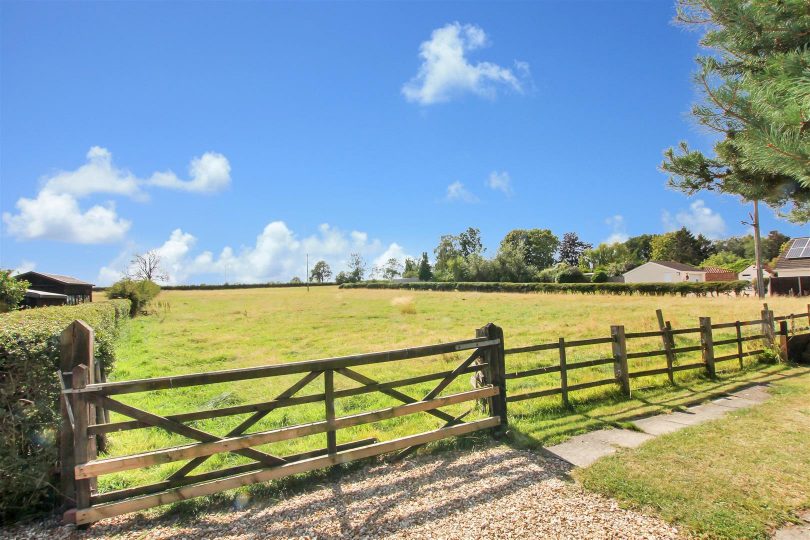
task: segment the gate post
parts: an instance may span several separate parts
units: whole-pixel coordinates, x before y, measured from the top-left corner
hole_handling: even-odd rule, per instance
[[[782,320],[784,321],[780,321],[779,334],[779,352],[782,362],[788,362],[788,344],[789,334],[787,320]]]
[[[87,437],[86,428],[90,421],[95,419],[95,412],[91,413],[91,407],[85,399],[77,399],[77,395],[64,394],[60,401],[61,423],[59,434],[59,460],[61,493],[63,500],[63,509],[68,510],[76,507],[78,502],[86,496],[81,489],[77,489],[77,482],[74,476],[74,468],[76,464],[96,457],[96,441]],[[59,377],[63,385],[69,390],[95,382],[94,337],[94,330],[82,320],[76,320],[63,330],[60,336],[60,350]],[[87,453],[87,457],[76,455],[77,443],[83,439],[85,443],[80,445]],[[88,487],[86,497],[89,505],[89,489],[95,489],[95,479],[91,482],[86,480]],[[79,436],[80,423],[84,423],[84,437]],[[66,513],[66,521],[71,519]]]
[[[491,416],[499,416],[501,424],[495,430],[495,437],[503,435],[507,430],[508,421],[507,414],[506,385],[504,376],[506,372],[505,368],[504,339],[503,329],[491,323],[476,331],[476,337],[485,337],[492,340],[499,340],[498,344],[488,346],[484,354],[488,367],[485,383],[491,384],[499,389],[499,393],[489,399],[489,412]]]

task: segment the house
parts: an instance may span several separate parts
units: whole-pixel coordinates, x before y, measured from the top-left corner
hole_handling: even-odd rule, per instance
[[[702,282],[706,281],[706,271],[688,264],[671,261],[650,261],[623,274],[625,283],[643,283],[666,282]]]
[[[15,276],[16,279],[28,281],[30,284],[30,289],[36,293],[51,293],[65,296],[65,304],[73,305],[92,301],[92,294],[93,284],[82,281],[68,276],[30,271],[19,275]],[[50,297],[52,301],[56,297]]]
[[[728,269],[716,267],[703,267],[703,269],[706,273],[705,278],[707,282],[737,281],[737,273]]]
[[[55,293],[31,289],[27,289],[20,306],[31,307],[31,308],[38,307],[55,306],[67,304],[68,297],[64,294]]]
[[[753,281],[757,276],[756,265],[752,264],[743,270],[738,274],[738,280]],[[771,267],[767,265],[763,265],[763,277],[767,279],[775,276],[775,271]]]
[[[793,238],[785,250],[779,256],[774,268],[776,275],[771,281],[771,294],[790,294],[802,296],[810,294],[810,237]]]

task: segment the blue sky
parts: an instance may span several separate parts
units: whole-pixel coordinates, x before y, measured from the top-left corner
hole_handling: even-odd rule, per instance
[[[159,248],[173,282],[267,281],[303,277],[306,252],[341,270],[350,252],[359,250],[368,261],[432,251],[440,235],[479,226],[490,255],[509,229],[537,227],[576,232],[592,244],[629,235],[662,232],[682,225],[714,237],[746,233],[747,208],[731,197],[703,194],[690,198],[666,188],[666,177],[658,169],[663,149],[682,140],[707,149],[712,140],[688,119],[690,104],[698,98],[690,80],[699,35],[671,25],[675,5],[671,0],[624,2],[337,2],[333,3],[189,2],[3,2],[0,6],[0,208],[0,266],[67,274],[106,284],[123,271],[134,252]],[[766,211],[762,227],[796,235],[802,231]]]

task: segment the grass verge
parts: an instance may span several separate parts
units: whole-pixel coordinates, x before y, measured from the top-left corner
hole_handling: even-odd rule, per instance
[[[622,451],[574,474],[585,487],[618,499],[625,505],[653,511],[669,521],[683,525],[696,534],[712,538],[767,538],[773,529],[794,519],[795,510],[810,506],[810,394],[810,370],[802,367],[768,375],[768,379],[773,380],[772,398],[764,404],[734,412],[721,419],[659,437],[633,450]]]

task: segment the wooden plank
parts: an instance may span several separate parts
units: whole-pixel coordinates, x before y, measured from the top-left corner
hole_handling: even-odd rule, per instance
[[[289,398],[316,379],[322,372],[316,371],[308,374],[279,394],[274,402],[281,403],[284,399]],[[253,414],[227,433],[224,438],[241,435],[271,412],[273,408],[269,408]],[[206,461],[208,456],[193,459],[172,474],[169,478],[173,480],[185,476]]]
[[[568,408],[570,404],[568,396],[568,384],[566,364],[566,346],[564,338],[560,336],[559,341],[559,356],[561,371],[560,369],[561,391],[563,405]]]
[[[610,358],[603,358],[578,362],[574,363],[567,364],[567,370],[572,370],[603,365],[611,364],[615,361],[612,357]]]
[[[697,363],[693,363],[681,365],[673,367],[673,371],[681,371],[694,369],[701,368],[705,368],[705,363],[701,362]]]
[[[257,462],[240,465],[169,480],[169,479],[151,484],[121,489],[91,496],[91,505],[101,504],[120,500],[132,497],[163,491],[171,488],[203,482],[267,468],[264,464]],[[284,461],[289,463],[328,454],[328,450],[324,448],[317,450],[298,454],[283,456]],[[366,446],[378,442],[376,438],[368,438],[336,446],[339,451]]]
[[[74,425],[73,434],[73,455],[76,465],[91,461],[94,457],[90,444],[91,440],[87,433],[87,428],[90,422],[89,405],[87,398],[81,394],[73,394]],[[75,465],[73,474],[74,482],[74,498],[76,507],[81,508],[89,506],[92,486],[90,479],[84,479],[75,475]],[[72,388],[77,389],[85,388],[91,373],[87,366],[81,364],[72,369]]]
[[[655,337],[662,337],[662,333],[661,329],[656,331],[649,331],[628,333],[624,334],[626,339],[646,338]]]
[[[334,383],[334,371],[330,369],[324,372],[325,390],[326,399],[325,400],[325,415],[327,428],[326,433],[327,449],[330,454],[336,453],[337,444],[336,439],[336,430],[334,426],[335,414]]]
[[[687,346],[674,348],[673,347],[672,352],[678,354],[692,352],[699,351],[703,350],[701,345],[696,345],[694,346]]]
[[[558,343],[548,343],[544,344],[532,345],[527,346],[505,349],[504,353],[508,355],[509,354],[516,354],[532,352],[556,349],[559,346]]]
[[[659,356],[665,356],[668,352],[665,350],[654,350],[652,351],[642,351],[627,353],[627,359],[647,358]]]
[[[631,396],[630,381],[629,376],[627,351],[623,325],[615,325],[611,326],[612,344],[614,360],[614,373],[616,380],[624,394],[629,397]]]
[[[780,358],[782,362],[788,362],[788,342],[789,336],[788,325],[786,321],[781,321],[779,324],[779,352]]]
[[[252,404],[239,405],[214,409],[169,415],[165,415],[168,419],[180,422],[186,422],[212,418],[265,411],[322,401],[326,398],[323,393],[297,397],[293,397]],[[335,395],[336,399],[405,386],[442,379],[453,372],[445,371],[436,373],[412,377],[388,382],[365,385],[355,388],[336,390]],[[153,427],[149,424],[133,420],[90,427],[90,433],[104,433]],[[475,372],[486,368],[488,364],[480,363],[463,370],[462,374]]]
[[[219,371],[105,383],[88,385],[83,391],[112,395],[210,384],[301,373],[354,366],[382,363],[468,350],[498,344],[494,341],[476,338],[467,340],[395,350],[322,359]]]
[[[508,425],[507,404],[506,400],[507,396],[506,380],[504,376],[506,370],[505,365],[505,348],[504,333],[502,328],[492,323],[489,323],[482,328],[476,330],[476,336],[485,337],[494,344],[484,350],[485,357],[489,366],[488,372],[490,384],[498,389],[498,393],[489,398],[490,412],[491,416],[499,416],[500,422],[493,428],[493,435],[499,437],[505,433]]]
[[[337,418],[331,423],[323,421],[272,430],[196,444],[169,448],[139,454],[103,459],[77,465],[75,469],[76,478],[87,478],[127,470],[225,452],[235,452],[255,446],[326,432],[331,429],[340,429],[426,411],[458,403],[489,397],[498,394],[498,389],[492,386],[475,390],[389,408]]]
[[[745,357],[753,356],[761,354],[765,352],[765,349],[758,349],[756,350],[748,351],[743,354],[744,358]]]
[[[726,361],[734,359],[739,359],[739,357],[738,353],[733,353],[731,354],[716,356],[714,359],[715,363]]]
[[[697,327],[697,328],[674,329],[673,328],[670,332],[671,335],[676,335],[693,334],[700,333],[701,329],[702,328]]]
[[[743,369],[744,365],[743,358],[742,335],[741,330],[741,325],[739,321],[736,321],[735,328],[736,332],[737,348],[740,369]]]
[[[562,392],[561,388],[554,388],[550,389],[525,393],[521,394],[512,394],[507,397],[507,402],[513,402],[536,398],[544,397],[559,394]],[[573,388],[569,387],[569,391]]]
[[[430,442],[453,436],[457,436],[497,426],[501,419],[494,417],[466,423],[363,447],[282,465],[268,469],[169,490],[161,493],[118,502],[95,506],[91,508],[81,508],[76,511],[76,524],[84,524],[119,515],[231,489],[327,467],[402,449],[417,444]]]
[[[665,367],[663,368],[659,368],[641,371],[635,372],[631,372],[629,375],[630,378],[636,378],[670,373],[670,367]]]
[[[435,397],[449,385],[473,363],[476,359],[480,357],[481,353],[478,349],[454,369],[431,390],[422,399],[422,401],[426,401]]]
[[[553,366],[547,366],[541,367],[519,372],[509,373],[505,374],[504,378],[508,380],[511,379],[515,379],[544,374],[560,372],[561,368],[558,364]]]
[[[717,340],[713,342],[715,347],[730,344],[734,344],[738,343],[738,339],[736,337],[732,338],[720,340]]]
[[[766,336],[762,334],[755,334],[753,335],[743,336],[740,341],[743,341],[762,340],[766,338]]]
[[[376,381],[360,373],[348,368],[342,368],[337,370],[340,374],[356,381],[362,384],[376,384]],[[380,392],[394,398],[407,404],[416,403],[418,400],[396,390],[390,389],[381,389]],[[442,411],[435,410],[425,411],[434,416],[447,422],[453,420],[452,416]]]
[[[587,339],[573,340],[567,341],[567,347],[571,348],[574,347],[587,346],[591,345],[606,344],[612,343],[612,337],[605,337],[603,338],[593,338]]]

